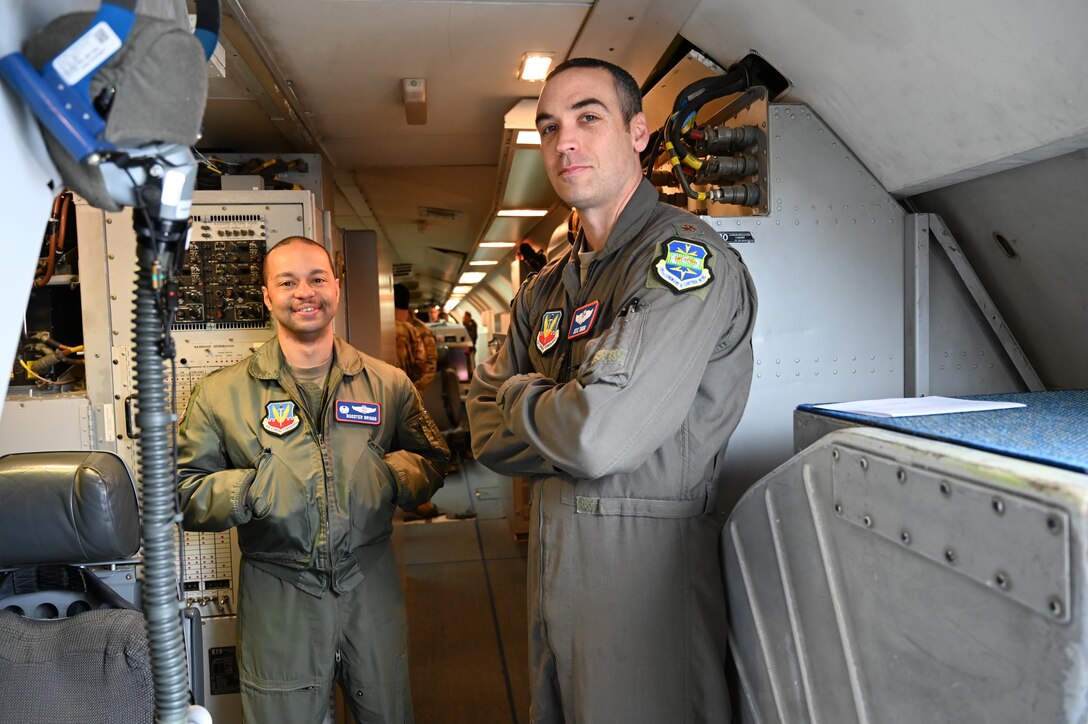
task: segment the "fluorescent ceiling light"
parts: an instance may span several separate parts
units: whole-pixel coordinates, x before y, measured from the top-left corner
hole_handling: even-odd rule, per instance
[[[452,291],[452,295],[462,295],[466,294],[471,291],[472,286],[468,285],[460,285],[454,287]]]
[[[541,81],[545,79],[554,59],[554,52],[527,52],[522,57],[518,73],[519,80],[534,81]]]
[[[460,277],[457,284],[468,285],[474,284],[485,278],[486,273],[482,272],[464,272]]]
[[[516,246],[516,242],[480,242],[479,247],[484,248],[508,248]]]
[[[497,216],[502,217],[542,217],[547,215],[548,211],[547,209],[501,209],[497,212]]]
[[[475,266],[489,266],[498,264],[498,261],[480,260],[470,261],[470,265]]]
[[[516,136],[515,143],[518,145],[540,145],[541,141],[539,132],[534,130],[519,130]]]

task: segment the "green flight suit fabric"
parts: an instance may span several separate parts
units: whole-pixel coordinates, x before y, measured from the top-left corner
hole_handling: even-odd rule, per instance
[[[396,570],[386,564],[395,505],[411,510],[430,498],[442,483],[449,458],[448,448],[403,371],[363,354],[337,338],[327,381],[324,410],[311,417],[288,369],[277,340],[273,338],[245,361],[212,373],[194,388],[178,432],[179,491],[186,530],[219,531],[237,526],[244,569],[277,579],[303,594],[294,596],[296,611],[320,620],[334,604],[324,598],[368,595],[388,602],[388,609],[367,613],[403,630],[403,606]],[[281,602],[241,592],[239,602],[239,626],[246,650],[242,655],[243,705],[252,700],[246,692],[292,690],[294,678],[276,683],[255,662],[277,657],[284,641],[269,642],[267,635],[245,635],[248,617],[258,627]],[[290,625],[277,630],[288,646],[317,646],[317,650],[296,653],[330,662],[344,649],[338,639],[313,640]],[[399,645],[374,654],[392,662],[404,653]],[[359,634],[330,625],[360,647]],[[299,721],[285,717],[260,720],[262,724]],[[403,721],[411,720],[410,707]]]
[[[578,257],[585,239],[524,284],[514,302],[508,336],[502,348],[477,369],[467,402],[476,459],[500,473],[533,476],[529,563],[530,655],[533,723],[579,724],[609,721],[642,724],[729,721],[730,710],[726,680],[726,603],[717,551],[724,518],[717,504],[723,491],[722,464],[727,443],[745,408],[753,371],[751,338],[756,312],[755,286],[738,254],[709,226],[691,214],[659,202],[656,190],[644,180],[619,216],[609,239],[582,276]]]

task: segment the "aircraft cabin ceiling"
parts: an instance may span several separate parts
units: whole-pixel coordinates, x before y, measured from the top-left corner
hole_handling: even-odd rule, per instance
[[[554,51],[557,61],[581,54],[613,59],[644,82],[679,34],[721,66],[728,66],[754,49],[792,81],[786,99],[810,104],[893,194],[903,197],[1088,146],[1088,46],[1082,39],[1088,24],[1088,4],[1080,0],[1048,0],[1060,13],[1007,0],[919,0],[877,3],[836,0],[275,0],[224,0],[225,78],[211,78],[204,147],[253,154],[322,153],[329,160],[334,218],[343,229],[372,228],[391,245],[397,264],[412,264],[416,304],[444,300],[472,257],[496,261],[511,254],[505,249],[474,257],[475,243],[500,237],[544,244],[563,213],[537,166],[515,145],[503,119],[523,99],[535,99],[541,85],[514,78],[523,52]],[[426,124],[408,125],[401,83],[406,77],[426,80]],[[553,209],[544,219],[495,220],[494,213],[513,199]]]

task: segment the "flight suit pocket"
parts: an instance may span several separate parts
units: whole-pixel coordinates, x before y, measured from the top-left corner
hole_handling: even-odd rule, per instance
[[[398,488],[393,472],[383,460],[384,450],[371,438],[363,447],[353,471],[347,481],[350,506],[350,544],[352,549],[371,543],[387,534],[397,497]]]
[[[584,386],[600,383],[607,384],[622,388],[626,386],[637,361],[642,342],[644,323],[649,310],[635,298],[618,313],[610,328],[599,337],[587,343],[577,379]]]
[[[364,456],[373,463],[377,478],[380,483],[381,497],[382,503],[391,505],[395,504],[397,495],[397,484],[395,476],[384,460],[385,451],[372,438],[367,444],[368,454]]]
[[[254,462],[255,476],[247,494],[248,503],[253,513],[253,520],[239,528],[239,543],[244,553],[260,560],[301,562],[312,557],[318,513],[313,497],[305,482],[301,480],[290,466],[270,450],[265,449]]]

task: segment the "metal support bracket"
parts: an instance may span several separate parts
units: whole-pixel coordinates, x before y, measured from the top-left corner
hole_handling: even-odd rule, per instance
[[[928,224],[931,235],[941,245],[955,269],[1014,366],[1030,392],[1045,391],[1045,387],[990,296],[943,220],[936,214],[928,214]]]

